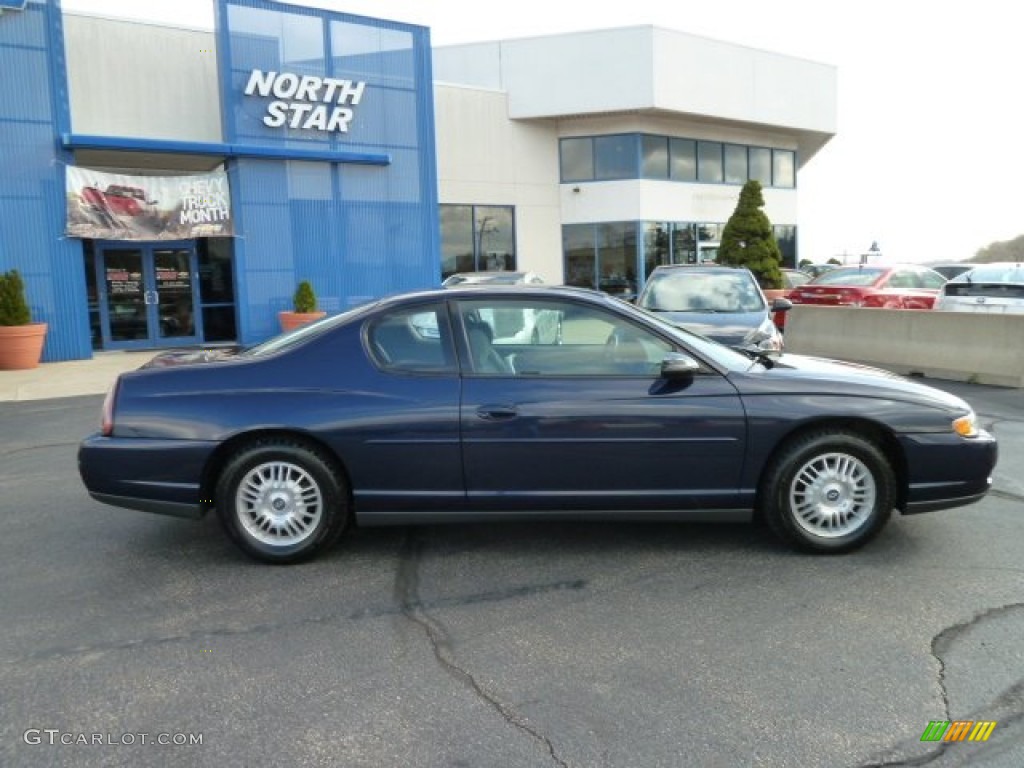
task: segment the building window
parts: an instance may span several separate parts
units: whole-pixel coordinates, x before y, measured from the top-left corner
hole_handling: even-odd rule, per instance
[[[699,141],[698,146],[698,180],[707,183],[723,183],[723,171],[722,144],[718,142]]]
[[[646,179],[669,179],[669,141],[668,137],[644,135],[642,139],[642,177]]]
[[[771,149],[760,147],[750,147],[748,151],[749,165],[749,179],[758,181],[765,187],[771,186],[772,174],[772,166]]]
[[[774,234],[782,255],[782,261],[781,266],[795,269],[797,264],[797,244],[796,240],[797,228],[791,225],[776,225],[774,228]]]
[[[599,289],[614,295],[634,295],[637,289],[637,222],[611,222],[598,224],[563,225],[563,238],[565,281],[568,285]]]
[[[728,144],[724,148],[724,156],[725,168],[724,179],[727,184],[744,184],[748,179],[748,169],[747,146]]]
[[[566,138],[560,141],[560,170],[562,183],[602,180],[647,179],[720,184],[743,184],[750,180],[757,180],[765,187],[796,188],[796,151],[788,149],[779,149],[643,134],[616,134],[606,136]]]
[[[792,151],[775,149],[772,153],[773,166],[772,173],[772,186],[787,188],[791,188],[795,187],[795,153]]]
[[[442,280],[455,273],[481,271],[511,271],[516,269],[515,226],[513,206],[440,205],[442,266]]]
[[[637,162],[638,158],[637,145],[638,134],[626,134],[624,135],[603,136],[594,138],[594,178],[600,180],[613,180],[637,178],[638,174]]]
[[[589,181],[594,179],[594,140],[590,138],[571,138],[560,140],[560,154],[561,176],[563,182],[582,181]]]
[[[690,139],[671,138],[670,143],[670,169],[671,179],[678,181],[696,181],[697,175],[696,142]]]

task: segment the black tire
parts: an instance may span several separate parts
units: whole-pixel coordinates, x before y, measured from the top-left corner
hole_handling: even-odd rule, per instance
[[[248,444],[236,452],[228,461],[219,476],[215,491],[215,504],[220,521],[232,541],[250,557],[267,563],[284,564],[306,560],[335,543],[347,525],[350,515],[349,490],[331,460],[321,451],[294,440],[270,439]]]
[[[896,478],[887,458],[876,444],[859,434],[845,431],[833,432],[818,431],[798,437],[783,446],[766,468],[762,481],[760,500],[764,520],[776,535],[794,548],[815,553],[843,553],[859,548],[876,536],[890,519],[896,498]]]

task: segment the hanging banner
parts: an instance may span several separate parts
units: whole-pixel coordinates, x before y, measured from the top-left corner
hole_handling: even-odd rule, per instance
[[[230,236],[234,234],[227,174],[223,171],[173,176],[135,176],[109,173],[81,167],[67,166],[66,173],[67,216],[66,236],[110,240],[176,240],[215,236]]]

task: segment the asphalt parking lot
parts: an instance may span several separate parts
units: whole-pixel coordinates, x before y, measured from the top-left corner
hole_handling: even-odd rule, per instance
[[[661,524],[528,524],[413,527],[356,531],[323,558],[295,568],[250,563],[228,543],[214,519],[193,523],[103,506],[87,498],[74,469],[77,440],[95,428],[100,396],[0,404],[0,492],[5,528],[0,544],[2,595],[0,765],[147,766],[832,766],[1021,766],[1024,758],[1024,391],[932,382],[967,397],[1001,441],[994,491],[979,505],[894,520],[877,541],[856,554],[827,558],[793,554],[758,526]],[[995,721],[986,743],[922,743],[929,721]]]

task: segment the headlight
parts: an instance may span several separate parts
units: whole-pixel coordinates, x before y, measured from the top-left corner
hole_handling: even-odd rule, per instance
[[[977,419],[975,413],[972,411],[965,415],[953,420],[952,425],[953,431],[959,435],[967,438],[974,437],[978,435]]]
[[[781,352],[783,348],[783,342],[782,337],[774,323],[769,315],[756,330],[748,334],[744,341],[746,346],[751,347],[755,347],[760,350],[770,352]]]

